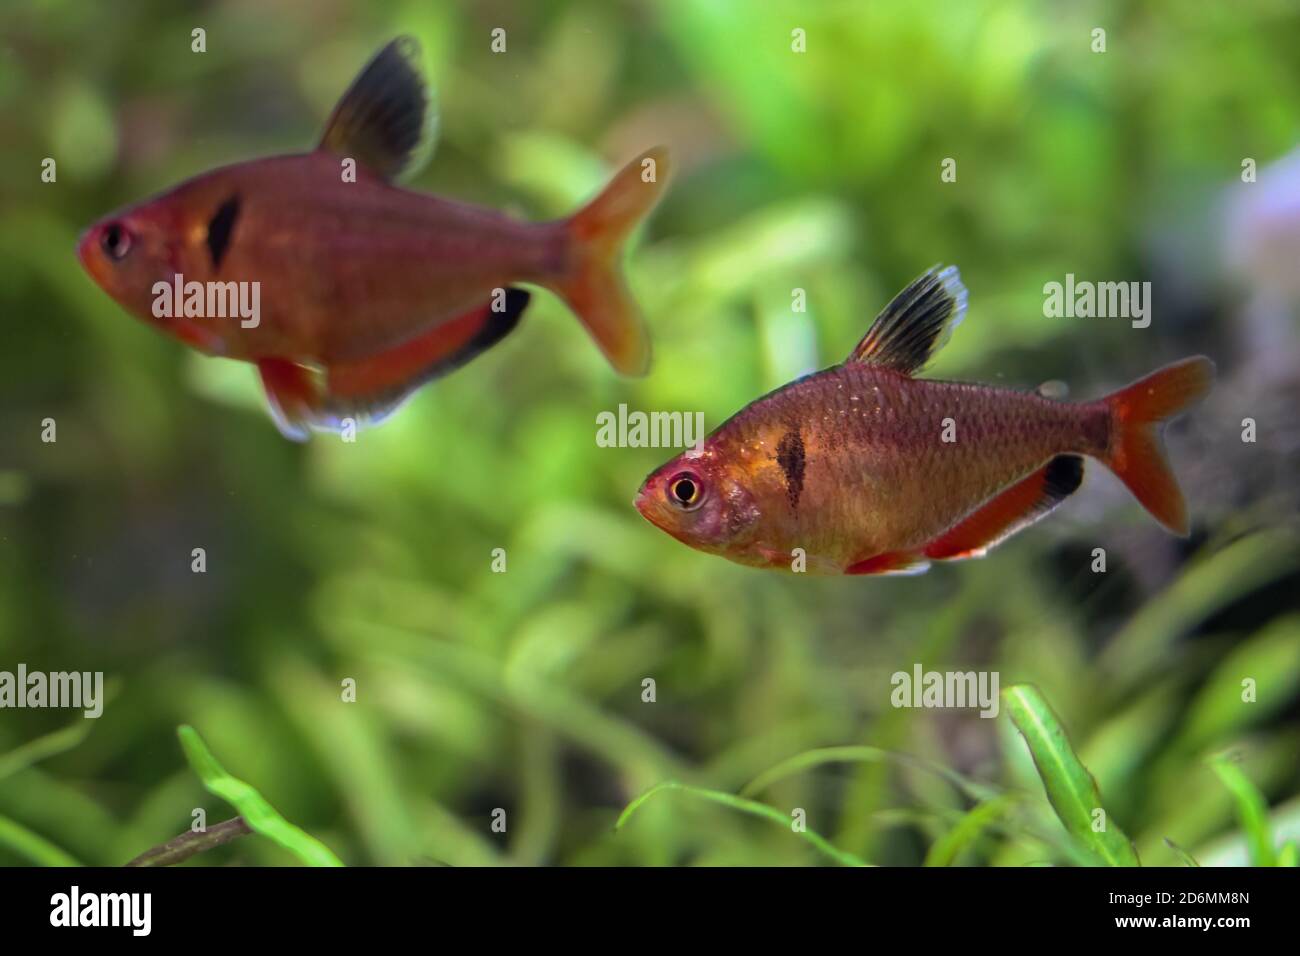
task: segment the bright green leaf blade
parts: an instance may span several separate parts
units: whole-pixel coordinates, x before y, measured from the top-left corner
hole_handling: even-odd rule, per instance
[[[1107,866],[1138,866],[1140,862],[1128,836],[1105,815],[1101,817],[1104,828],[1100,833],[1092,827],[1096,810],[1104,812],[1096,782],[1077,757],[1056,715],[1035,687],[1021,684],[1007,688],[1002,693],[1010,718],[1026,741],[1050,802],[1066,830]]]
[[[1250,860],[1253,866],[1268,867],[1275,866],[1277,862],[1271,839],[1267,803],[1263,796],[1241,769],[1227,758],[1221,756],[1210,761],[1211,767],[1224,785],[1232,794],[1236,803],[1239,820],[1246,835]]]
[[[337,856],[322,843],[285,819],[252,786],[228,774],[211,753],[195,730],[187,725],[181,725],[177,730],[186,758],[208,791],[225,800],[236,808],[252,830],[270,839],[295,855],[307,865],[318,866],[343,866]]]
[[[675,781],[668,781],[656,785],[629,803],[620,815],[615,825],[616,830],[622,828],[635,812],[654,795],[667,790],[679,790],[710,801],[718,803],[749,814],[775,822],[783,827],[789,827],[792,821],[779,811],[769,806],[720,791],[683,784]],[[793,832],[807,841],[828,857],[845,866],[864,867],[870,865],[853,854],[838,849],[818,833],[809,829]]]

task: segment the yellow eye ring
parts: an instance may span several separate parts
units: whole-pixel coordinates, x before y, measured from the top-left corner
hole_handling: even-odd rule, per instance
[[[684,510],[692,510],[701,503],[703,495],[703,489],[699,480],[695,475],[688,473],[683,473],[676,476],[667,484],[668,499],[676,506]]]

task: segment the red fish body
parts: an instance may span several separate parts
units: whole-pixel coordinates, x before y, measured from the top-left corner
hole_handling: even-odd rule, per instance
[[[114,214],[87,230],[77,250],[88,272],[108,293],[137,316],[204,352],[257,363],[281,430],[300,438],[308,427],[335,428],[342,417],[381,418],[421,384],[470,360],[513,329],[530,297],[514,284],[531,283],[552,289],[570,304],[617,370],[640,375],[648,364],[648,338],[617,270],[623,239],[657,202],[668,172],[664,151],[651,150],[625,168],[593,203],[568,220],[536,224],[519,221],[493,210],[401,189],[390,181],[419,150],[428,104],[408,41],[394,41],[371,62],[336,108],[320,147],[311,153],[272,157],[224,167],[187,181],[165,194]],[[260,310],[255,322],[228,316],[158,315],[158,283],[171,284],[180,276],[185,284],[258,284]]]
[[[930,561],[975,557],[1052,510],[1081,485],[1084,455],[1108,464],[1157,518],[1174,532],[1186,534],[1185,506],[1158,446],[1157,425],[1208,390],[1213,365],[1201,356],[1175,364],[1107,398],[1079,404],[1054,401],[1037,394],[969,384],[923,380],[912,376],[961,318],[966,298],[954,268],[922,277],[892,302],[847,362],[778,389],[739,412],[706,439],[700,453],[681,454],[648,477],[635,503],[648,519],[686,544],[749,565],[824,573],[912,573],[925,570]]]
[[[404,190],[359,169],[356,183],[341,184],[339,157],[314,152],[252,161],[218,169],[181,185],[134,214],[157,221],[168,233],[205,238],[210,211],[237,196],[239,243],[231,242],[218,266],[204,245],[178,254],[172,264],[186,281],[260,281],[262,291],[260,324],[223,337],[221,354],[240,359],[282,358],[326,364],[356,360],[403,343],[425,329],[458,316],[485,302],[489,291],[519,281],[542,283],[564,273],[569,249],[563,223],[530,224],[481,208]],[[206,319],[195,319],[216,334],[232,331]]]

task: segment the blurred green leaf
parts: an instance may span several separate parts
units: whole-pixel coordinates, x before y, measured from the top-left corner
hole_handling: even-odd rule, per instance
[[[1221,661],[1196,695],[1190,706],[1179,736],[1189,747],[1211,743],[1228,734],[1262,722],[1295,701],[1300,685],[1300,615],[1292,615],[1276,620],[1259,633],[1244,641]],[[1251,695],[1246,694],[1246,681],[1250,682]]]
[[[0,781],[5,778],[40,761],[76,747],[87,737],[94,726],[95,720],[82,717],[76,720],[68,726],[26,743],[0,757]]]
[[[75,867],[82,866],[80,862],[49,841],[18,823],[0,815],[0,845],[7,846],[23,857],[41,866]]]
[[[955,826],[932,844],[924,860],[924,866],[948,866],[953,864],[964,850],[972,844],[1003,814],[1017,801],[1016,795],[1006,795],[978,804],[966,813]]]
[[[757,776],[741,790],[741,796],[749,796],[761,792],[782,779],[828,763],[838,762],[873,763],[883,761],[891,761],[904,765],[919,767],[943,778],[960,791],[978,800],[990,800],[998,796],[997,789],[968,779],[944,766],[909,755],[866,746],[844,746],[814,749],[791,757]]]
[[[1101,668],[1113,675],[1117,690],[1126,689],[1145,679],[1171,649],[1173,642],[1194,624],[1250,592],[1294,570],[1300,560],[1300,549],[1293,535],[1286,531],[1274,530],[1250,535],[1198,560],[1167,589],[1141,607],[1112,639],[1100,660]]]
[[[1247,838],[1251,863],[1255,866],[1275,866],[1277,861],[1270,832],[1267,801],[1241,769],[1225,755],[1211,759],[1211,767],[1222,783],[1232,794],[1236,803],[1238,818]]]
[[[1191,867],[1200,867],[1199,863],[1190,853],[1170,839],[1166,838],[1165,842],[1168,847],[1176,853],[1186,866]]]
[[[614,829],[621,829],[643,804],[656,794],[667,791],[681,791],[708,801],[714,802],[751,815],[772,821],[785,828],[791,828],[792,832],[809,842],[825,855],[842,865],[860,867],[870,865],[853,854],[840,850],[812,829],[792,829],[792,817],[763,804],[720,791],[689,785],[674,781],[667,781],[653,787],[629,803],[619,816]]]

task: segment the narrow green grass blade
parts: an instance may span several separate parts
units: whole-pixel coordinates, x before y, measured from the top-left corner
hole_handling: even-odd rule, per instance
[[[77,867],[82,865],[73,857],[41,836],[5,817],[0,817],[0,846],[5,846],[22,856],[41,866]]]
[[[0,757],[0,781],[30,766],[76,747],[86,738],[98,721],[83,716],[76,719],[69,725],[23,744]],[[110,680],[104,689],[102,704],[106,705],[113,700],[120,685],[117,680]]]
[[[838,746],[812,749],[795,755],[779,763],[756,777],[739,792],[742,797],[748,797],[765,789],[778,781],[827,763],[846,762],[870,763],[888,761],[919,768],[934,773],[947,781],[960,792],[976,800],[990,800],[998,795],[997,789],[968,779],[956,772],[939,764],[907,754],[869,746]]]
[[[1015,795],[1005,795],[977,805],[963,815],[955,826],[932,844],[924,860],[924,866],[949,866],[987,829],[1017,801]]]
[[[1277,866],[1282,867],[1295,867],[1300,866],[1300,843],[1294,841],[1290,841],[1282,846],[1278,853],[1277,862]]]
[[[1199,868],[1200,864],[1189,852],[1170,839],[1166,837],[1164,841],[1166,845],[1178,855],[1183,862],[1185,866]]]
[[[615,825],[615,830],[621,829],[638,809],[649,799],[659,793],[669,790],[678,790],[706,800],[721,804],[748,814],[772,821],[785,828],[790,828],[790,818],[770,806],[720,791],[688,785],[675,781],[666,781],[653,787],[633,800],[621,813]],[[864,867],[870,865],[855,855],[838,849],[818,833],[810,829],[793,832],[807,841],[828,857],[845,866]]]
[[[1030,685],[1019,684],[1007,688],[1001,693],[1010,718],[1027,743],[1051,805],[1067,831],[1106,866],[1140,866],[1135,849],[1126,834],[1106,815],[1102,818],[1104,830],[1094,830],[1094,815],[1102,808],[1101,797],[1094,779],[1077,757],[1058,719],[1038,690]]]
[[[1221,756],[1211,760],[1210,765],[1220,780],[1233,796],[1236,803],[1239,821],[1246,835],[1249,857],[1253,866],[1268,867],[1278,865],[1271,839],[1267,804],[1263,796],[1241,769],[1227,757]]]
[[[0,780],[43,760],[74,748],[82,742],[94,726],[95,720],[80,718],[67,726],[21,745],[0,757]]]
[[[211,753],[195,730],[187,725],[181,725],[177,730],[186,758],[207,790],[234,806],[252,830],[270,839],[295,855],[309,866],[343,866],[337,856],[322,843],[280,816],[258,791],[248,784],[228,774]]]

